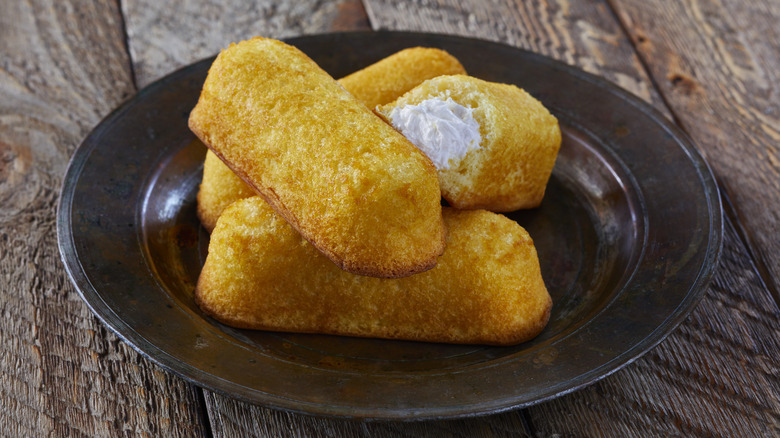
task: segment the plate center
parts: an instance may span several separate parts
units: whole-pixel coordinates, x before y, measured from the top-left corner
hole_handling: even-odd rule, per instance
[[[161,166],[149,185],[143,211],[143,240],[150,266],[171,298],[183,309],[230,341],[239,343],[259,354],[311,367],[359,372],[400,373],[455,369],[525,354],[549,345],[574,332],[609,303],[627,277],[637,259],[637,240],[642,224],[636,221],[637,196],[620,166],[592,137],[562,123],[563,144],[542,205],[536,209],[512,212],[506,215],[528,230],[535,242],[545,282],[554,302],[550,323],[540,336],[530,342],[510,347],[435,344],[307,334],[277,333],[235,329],[221,324],[204,315],[194,302],[193,293],[202,264],[207,254],[209,236],[199,224],[196,214],[196,199],[205,147],[196,140],[186,145]]]

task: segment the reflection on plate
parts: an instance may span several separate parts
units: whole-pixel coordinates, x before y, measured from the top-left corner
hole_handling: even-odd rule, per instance
[[[527,229],[537,245],[544,278],[554,301],[551,321],[542,334],[531,342],[511,347],[465,346],[239,330],[221,325],[202,314],[191,297],[209,240],[196,219],[195,200],[205,149],[187,129],[187,116],[195,103],[211,60],[200,61],[151,85],[105,119],[77,149],[64,180],[58,217],[58,237],[65,266],[86,303],[114,332],[156,363],[203,387],[253,403],[301,412],[344,417],[401,419],[454,417],[489,413],[537,403],[580,388],[618,369],[660,342],[697,303],[715,266],[721,247],[721,209],[717,188],[709,169],[684,135],[650,107],[616,87],[563,64],[508,46],[457,37],[412,33],[372,32],[303,37],[289,40],[337,78],[408,46],[442,47],[460,59],[470,74],[487,80],[517,84],[542,101],[560,120],[565,139],[542,206],[537,209],[507,214]]]

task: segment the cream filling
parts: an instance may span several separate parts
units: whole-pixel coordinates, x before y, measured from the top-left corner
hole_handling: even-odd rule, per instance
[[[449,97],[445,100],[435,97],[426,100],[417,105],[409,105],[393,108],[389,115],[389,119],[394,127],[431,159],[438,170],[445,170],[450,168],[451,164],[456,166],[469,151],[480,148],[481,139],[478,122],[473,117],[474,108],[468,108],[455,102]]]

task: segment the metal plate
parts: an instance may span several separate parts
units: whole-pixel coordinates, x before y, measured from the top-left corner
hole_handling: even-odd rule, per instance
[[[444,418],[485,414],[537,403],[581,388],[617,370],[661,341],[698,303],[719,256],[722,238],[721,207],[717,187],[708,166],[683,134],[648,105],[609,83],[550,59],[504,45],[455,37],[412,33],[370,32],[301,37],[289,40],[337,78],[404,48],[418,45],[444,48],[461,60],[470,74],[487,80],[517,84],[542,101],[559,118],[564,134],[563,145],[541,208],[507,215],[528,229],[537,246],[544,278],[554,301],[551,322],[534,341],[511,347],[464,346],[238,330],[221,325],[202,314],[191,297],[209,240],[196,219],[195,200],[205,149],[187,129],[187,117],[195,103],[212,59],[188,66],[145,88],[96,127],[74,154],[64,181],[58,214],[58,236],[62,258],[74,284],[95,314],[119,336],[157,364],[201,386],[249,402],[299,412],[343,417],[397,419]]]

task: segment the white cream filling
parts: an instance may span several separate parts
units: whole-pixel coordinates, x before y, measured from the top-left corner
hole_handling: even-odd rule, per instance
[[[394,127],[431,159],[439,171],[449,169],[451,160],[455,166],[469,151],[480,148],[481,139],[478,122],[473,117],[474,109],[463,106],[455,102],[449,97],[445,100],[435,97],[426,100],[417,105],[409,105],[394,108],[389,115],[389,119]]]

